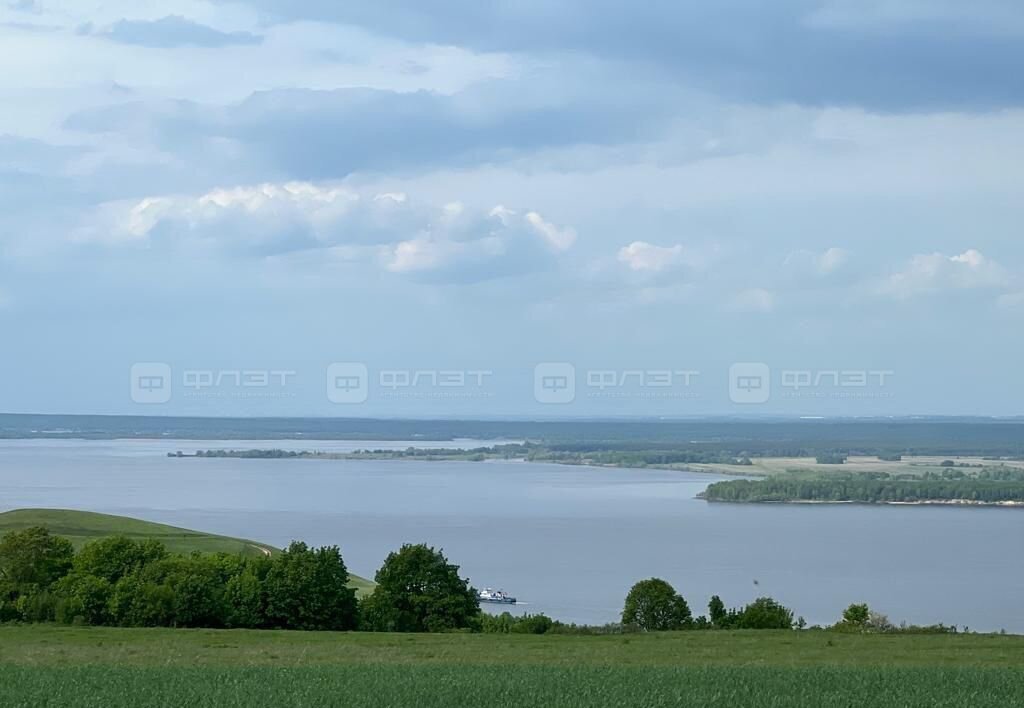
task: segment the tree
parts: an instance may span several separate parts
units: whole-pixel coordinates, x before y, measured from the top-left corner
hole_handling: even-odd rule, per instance
[[[45,589],[68,573],[71,568],[74,550],[70,541],[64,538],[51,535],[48,529],[41,527],[31,527],[21,531],[11,532],[0,538],[0,582],[15,589],[31,586]]]
[[[338,547],[334,546],[311,549],[303,542],[293,542],[287,550],[273,558],[264,582],[267,621],[272,627],[309,630],[349,630],[355,628],[357,621],[357,605],[354,590],[348,587],[349,575]]]
[[[106,624],[109,620],[109,602],[112,591],[111,583],[101,577],[73,572],[54,584],[54,591],[58,598],[56,609],[56,620],[65,623],[83,623],[93,625]]]
[[[851,604],[843,613],[842,623],[848,626],[858,628],[864,628],[868,623],[870,616],[870,611],[867,604],[862,603],[860,604]]]
[[[174,591],[170,586],[142,577],[141,572],[137,571],[121,578],[113,587],[109,604],[110,615],[113,622],[122,626],[172,626],[174,615]]]
[[[659,631],[684,629],[692,624],[692,617],[690,609],[684,598],[666,581],[656,578],[651,578],[636,583],[627,595],[622,614],[622,624],[633,625],[647,631]]]
[[[720,596],[714,595],[710,600],[708,607],[709,615],[709,620],[713,626],[720,628],[724,626],[728,613]]]
[[[173,596],[171,625],[179,627],[223,627],[227,611],[224,600],[225,577],[221,574],[217,556],[196,554],[186,557],[171,557],[149,566],[143,571],[143,575],[158,574],[161,584],[170,588]]]
[[[74,570],[78,573],[101,578],[112,584],[117,582],[120,578],[145,565],[166,558],[168,554],[164,545],[154,539],[137,542],[124,536],[115,536],[97,540],[86,544],[74,558]]]
[[[762,597],[749,604],[736,615],[734,626],[741,629],[791,629],[794,623],[792,611],[770,598]]]
[[[390,553],[375,577],[377,585],[373,593],[362,604],[362,619],[365,627],[374,631],[431,632],[470,627],[477,621],[480,613],[477,593],[466,580],[459,577],[459,567],[449,563],[441,551],[422,544],[415,545],[405,544],[399,551]]]
[[[226,583],[224,595],[227,612],[225,619],[225,626],[233,628],[259,628],[266,625],[266,605],[261,578],[254,567],[248,566],[241,572],[231,576]]]

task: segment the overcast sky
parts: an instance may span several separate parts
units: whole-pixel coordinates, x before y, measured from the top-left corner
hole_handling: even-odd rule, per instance
[[[437,1],[0,0],[0,411],[224,415],[805,415],[1024,414],[1024,8],[1018,0],[750,0],[615,2],[609,0]]]

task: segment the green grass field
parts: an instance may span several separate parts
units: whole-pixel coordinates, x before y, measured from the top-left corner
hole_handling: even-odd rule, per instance
[[[737,706],[1009,706],[1020,702],[1024,683],[1024,637],[985,635],[847,635],[813,631],[703,632],[608,636],[422,635],[311,633],[267,631],[77,628],[38,625],[0,627],[0,706],[309,706],[336,705],[383,706]]]
[[[159,540],[173,553],[187,554],[196,551],[207,553],[221,552],[249,556],[273,555],[281,550],[267,544],[248,540],[216,535],[127,517],[75,510],[47,509],[21,509],[0,513],[0,535],[34,526],[47,527],[51,533],[68,538],[78,549],[90,540],[117,535],[122,535],[136,540],[151,539]],[[352,575],[350,584],[361,594],[371,591],[374,585],[371,581]]]

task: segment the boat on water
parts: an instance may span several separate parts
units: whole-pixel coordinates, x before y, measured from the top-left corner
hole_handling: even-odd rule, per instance
[[[478,598],[480,602],[496,603],[503,604],[516,604],[516,598],[509,595],[502,590],[494,590],[490,588],[486,588],[478,592]]]

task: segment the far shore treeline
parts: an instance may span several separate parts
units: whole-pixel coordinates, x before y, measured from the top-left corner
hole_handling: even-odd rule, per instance
[[[732,502],[843,502],[866,503],[931,503],[950,502],[974,504],[1024,504],[1024,469],[996,468],[979,472],[969,478],[960,470],[948,470],[942,474],[929,473],[916,477],[891,475],[887,473],[832,474],[827,476],[781,475],[754,480],[731,480],[710,484],[700,496],[709,501]]]
[[[8,533],[0,539],[0,622],[55,622],[80,625],[411,632],[560,633],[586,634],[705,629],[805,629],[805,621],[771,598],[761,597],[742,608],[728,609],[718,595],[711,598],[706,616],[694,617],[685,599],[668,583],[655,577],[635,583],[625,601],[620,623],[595,627],[563,624],[541,614],[514,616],[508,612],[495,616],[480,612],[477,593],[440,551],[423,544],[408,544],[389,555],[375,576],[375,590],[360,599],[349,585],[349,573],[337,546],[312,547],[294,541],[284,552],[257,558],[221,553],[170,554],[160,541],[114,536],[93,540],[76,552],[71,542],[40,525]],[[839,622],[827,629],[860,632],[956,632],[955,626],[896,627],[864,605],[851,605]]]

